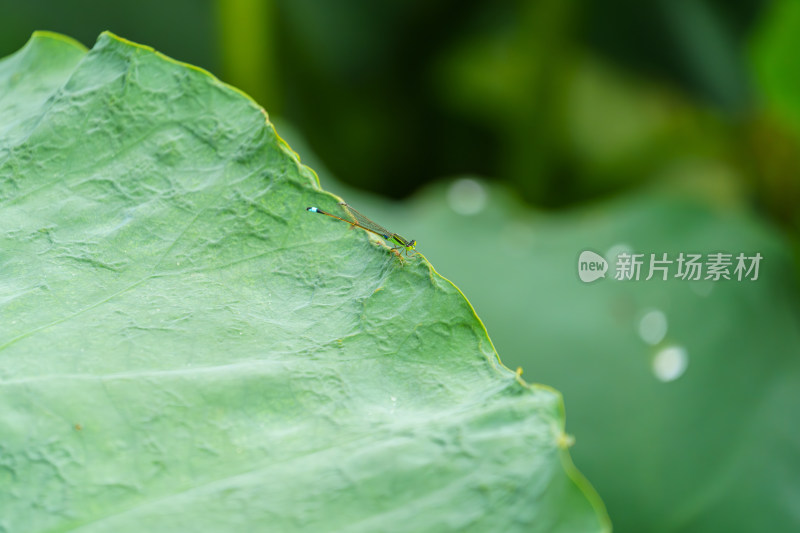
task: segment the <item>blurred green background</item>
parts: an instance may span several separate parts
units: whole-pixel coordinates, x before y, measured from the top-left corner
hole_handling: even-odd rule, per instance
[[[0,2],[0,57],[19,49],[37,28],[65,33],[90,46],[104,29],[205,69],[245,91],[266,108],[282,136],[320,176],[321,184],[396,232],[419,241],[419,249],[443,275],[453,280],[473,303],[508,367],[523,366],[525,379],[554,386],[565,394],[568,431],[577,437],[572,458],[602,495],[617,531],[800,531],[800,314],[798,293],[800,209],[800,1],[556,0],[493,2],[486,0],[370,1],[257,0],[114,3],[85,1]],[[620,250],[641,253],[759,253],[764,257],[757,281],[614,281],[613,258]],[[577,278],[577,259],[582,250],[598,251],[612,262],[608,277],[586,285]]]

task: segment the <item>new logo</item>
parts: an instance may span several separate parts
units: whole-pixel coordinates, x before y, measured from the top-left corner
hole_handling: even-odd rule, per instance
[[[586,250],[580,254],[578,262],[578,273],[581,280],[586,283],[592,282],[602,277],[604,278],[605,274],[608,269],[608,262],[601,256],[594,252]]]

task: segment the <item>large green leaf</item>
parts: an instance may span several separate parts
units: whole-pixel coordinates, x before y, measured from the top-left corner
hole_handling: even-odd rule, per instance
[[[23,49],[0,63],[0,479],[0,531],[219,531],[223,530],[318,531],[595,531],[609,529],[601,501],[569,462],[561,397],[550,388],[528,385],[501,364],[481,322],[463,295],[419,254],[405,261],[346,225],[304,211],[308,204],[336,211],[336,198],[319,190],[315,175],[298,161],[253,101],[203,71],[105,33],[88,53],[60,36],[37,33]]]

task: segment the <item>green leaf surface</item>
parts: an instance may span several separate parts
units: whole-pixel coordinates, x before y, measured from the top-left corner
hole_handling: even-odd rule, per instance
[[[0,61],[0,356],[0,530],[5,531],[601,531],[609,528],[600,500],[568,460],[561,395],[546,387],[528,386],[500,363],[484,328],[460,290],[436,273],[421,254],[403,261],[361,231],[304,210],[310,204],[335,212],[337,199],[319,190],[316,178],[278,136],[254,101],[202,71],[105,32],[88,54],[61,36],[39,33],[18,53]]]

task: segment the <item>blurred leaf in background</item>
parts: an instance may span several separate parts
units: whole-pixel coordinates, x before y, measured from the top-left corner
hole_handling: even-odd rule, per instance
[[[766,14],[753,39],[750,54],[763,112],[754,120],[748,133],[753,154],[752,161],[752,178],[754,195],[767,208],[768,212],[788,225],[794,232],[795,240],[800,232],[800,139],[800,55],[795,53],[800,45],[800,5],[797,1],[785,0],[776,2]]]

